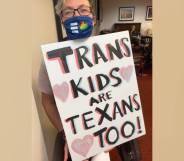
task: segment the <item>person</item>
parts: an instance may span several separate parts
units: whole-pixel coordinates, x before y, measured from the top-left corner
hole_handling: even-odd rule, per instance
[[[134,25],[132,25],[130,33],[131,36],[137,36],[136,26]]]
[[[56,7],[56,12],[60,17],[62,24],[63,24],[66,31],[67,36],[67,40],[73,40],[82,38],[86,38],[92,35],[94,24],[95,26],[95,16],[93,10],[93,1],[91,0],[58,0]],[[46,69],[44,62],[42,62],[39,73],[38,80],[38,86],[40,93],[41,91],[42,103],[45,111],[49,119],[54,126],[58,131],[58,133],[56,137],[54,150],[53,155],[53,161],[71,161],[71,157],[68,151],[68,150],[62,125],[58,110],[57,109],[52,90]],[[108,160],[108,156],[105,156],[107,159],[104,160]],[[93,159],[89,158],[89,161]],[[75,26],[72,25],[75,24]]]
[[[130,32],[131,43],[134,45],[139,45],[139,41],[140,39],[139,34],[136,30],[136,26],[134,25],[132,25]]]
[[[95,16],[93,10],[93,0],[58,0],[58,2],[56,6],[56,13],[60,16],[62,24],[63,24],[66,31],[67,36],[67,40],[73,40],[82,38],[86,38],[91,36],[93,32],[93,28],[95,24]],[[58,131],[58,133],[56,137],[54,151],[53,156],[53,160],[51,161],[71,161],[71,157],[68,151],[66,140],[58,110],[57,109],[52,90],[46,69],[44,62],[42,62],[39,73],[38,80],[38,86],[40,93],[41,91],[42,103],[45,111],[49,119],[54,126]],[[120,156],[124,156],[123,152],[126,150],[126,147],[122,147],[121,144],[118,148],[119,153],[120,151]],[[103,159],[98,159],[98,161],[104,160],[106,161],[110,160],[109,158],[109,154],[104,152]],[[94,158],[101,158],[97,156],[90,158],[85,161],[93,161]],[[128,151],[127,150],[127,155],[125,154],[127,157],[128,155],[131,151],[130,147]],[[130,153],[131,159],[132,157],[132,153],[131,153]]]

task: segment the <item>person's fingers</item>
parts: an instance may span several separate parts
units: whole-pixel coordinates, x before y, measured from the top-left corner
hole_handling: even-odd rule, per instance
[[[69,150],[68,152],[68,147],[67,143],[65,143],[64,150],[64,161],[67,161],[68,160],[68,156]]]
[[[107,153],[113,149],[114,148],[110,149],[103,152]]]

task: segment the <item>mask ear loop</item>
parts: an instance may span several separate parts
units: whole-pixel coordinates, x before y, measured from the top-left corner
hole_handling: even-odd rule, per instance
[[[59,15],[62,25],[64,23],[62,17],[62,10],[61,13]]]
[[[62,18],[62,10],[60,14],[61,15],[59,15],[61,23],[62,33],[63,31],[62,35],[64,32],[64,35],[66,35],[66,31],[64,26],[64,22]]]
[[[92,15],[93,22],[93,26],[97,25],[96,24],[96,16],[94,15]]]
[[[96,16],[93,9],[91,8],[93,7],[90,7],[92,16],[93,22],[93,26],[97,25],[96,24]]]

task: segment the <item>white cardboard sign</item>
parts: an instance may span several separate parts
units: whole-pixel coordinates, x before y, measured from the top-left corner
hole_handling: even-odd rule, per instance
[[[42,46],[42,50],[46,66],[53,91],[57,106],[62,122],[66,136],[68,145],[71,155],[73,161],[80,161],[112,148],[126,142],[146,134],[145,133],[145,127],[142,113],[142,109],[140,99],[137,83],[131,45],[128,31],[96,36],[85,39],[48,44]]]

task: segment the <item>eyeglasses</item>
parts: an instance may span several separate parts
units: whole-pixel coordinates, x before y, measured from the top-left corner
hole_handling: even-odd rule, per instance
[[[77,11],[78,12],[80,16],[87,16],[91,14],[92,12],[92,11],[91,7],[87,6],[82,6],[76,9],[68,8],[62,10],[61,13],[61,17],[68,18],[70,18],[74,16],[75,15],[75,11]]]

